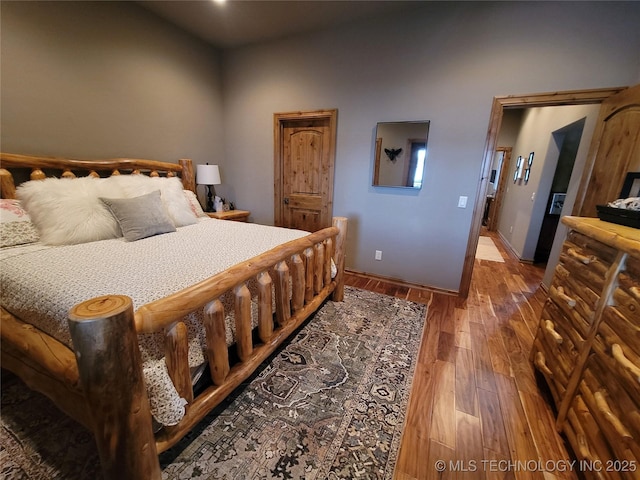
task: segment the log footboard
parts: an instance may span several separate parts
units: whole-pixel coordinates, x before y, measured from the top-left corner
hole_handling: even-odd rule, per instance
[[[346,218],[334,218],[334,226],[287,243],[173,295],[140,307],[134,315],[129,297],[109,296],[92,299],[78,305],[70,312],[69,323],[82,387],[90,415],[104,473],[106,479],[161,479],[161,472],[157,455],[174,445],[253,372],[330,296],[342,301]],[[177,425],[164,427],[154,436],[137,340],[137,333],[165,332],[166,364],[176,389],[187,402],[186,414]],[[180,318],[199,308],[203,308],[207,353],[211,375],[211,385],[195,397],[189,374],[186,328]],[[225,340],[225,316],[234,316],[238,362],[231,365]],[[255,279],[258,285],[257,314],[257,341],[252,333],[251,297],[246,284]],[[219,299],[225,292],[232,292],[234,299],[233,312],[226,312]],[[338,268],[336,277],[331,278],[331,258]]]

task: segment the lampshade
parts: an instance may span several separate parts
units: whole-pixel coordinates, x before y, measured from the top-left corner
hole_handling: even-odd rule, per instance
[[[220,174],[218,165],[211,165],[207,164],[205,165],[197,165],[196,176],[196,180],[198,184],[203,185],[217,185],[221,184]]]

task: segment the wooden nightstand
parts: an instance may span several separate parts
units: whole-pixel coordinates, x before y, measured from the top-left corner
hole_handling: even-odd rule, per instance
[[[241,222],[247,222],[251,211],[239,210],[228,210],[230,211],[216,212],[206,212],[209,217],[224,220],[229,220]]]

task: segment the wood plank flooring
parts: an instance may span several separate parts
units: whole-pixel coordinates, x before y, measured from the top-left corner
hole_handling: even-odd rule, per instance
[[[464,302],[457,297],[352,273],[347,274],[347,284],[429,305],[395,476],[395,480],[434,479],[492,480],[497,479],[528,480],[578,479],[565,463],[572,459],[561,436],[555,431],[552,411],[544,390],[537,384],[529,356],[545,294],[539,286],[544,272],[542,268],[520,263],[504,246],[496,235],[483,233],[492,236],[506,263],[476,260],[469,297]]]

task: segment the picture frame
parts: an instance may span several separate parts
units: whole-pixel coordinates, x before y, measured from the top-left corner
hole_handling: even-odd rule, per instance
[[[516,181],[522,177],[523,158],[522,156],[518,156],[516,160],[516,167],[514,173],[513,182],[516,183]]]
[[[525,168],[525,173],[524,178],[525,184],[527,184],[529,180],[530,172],[532,167],[534,156],[534,152],[530,152],[527,162],[527,166]]]
[[[619,198],[624,199],[632,197],[640,197],[640,172],[628,172],[626,176],[625,181],[621,190]]]

